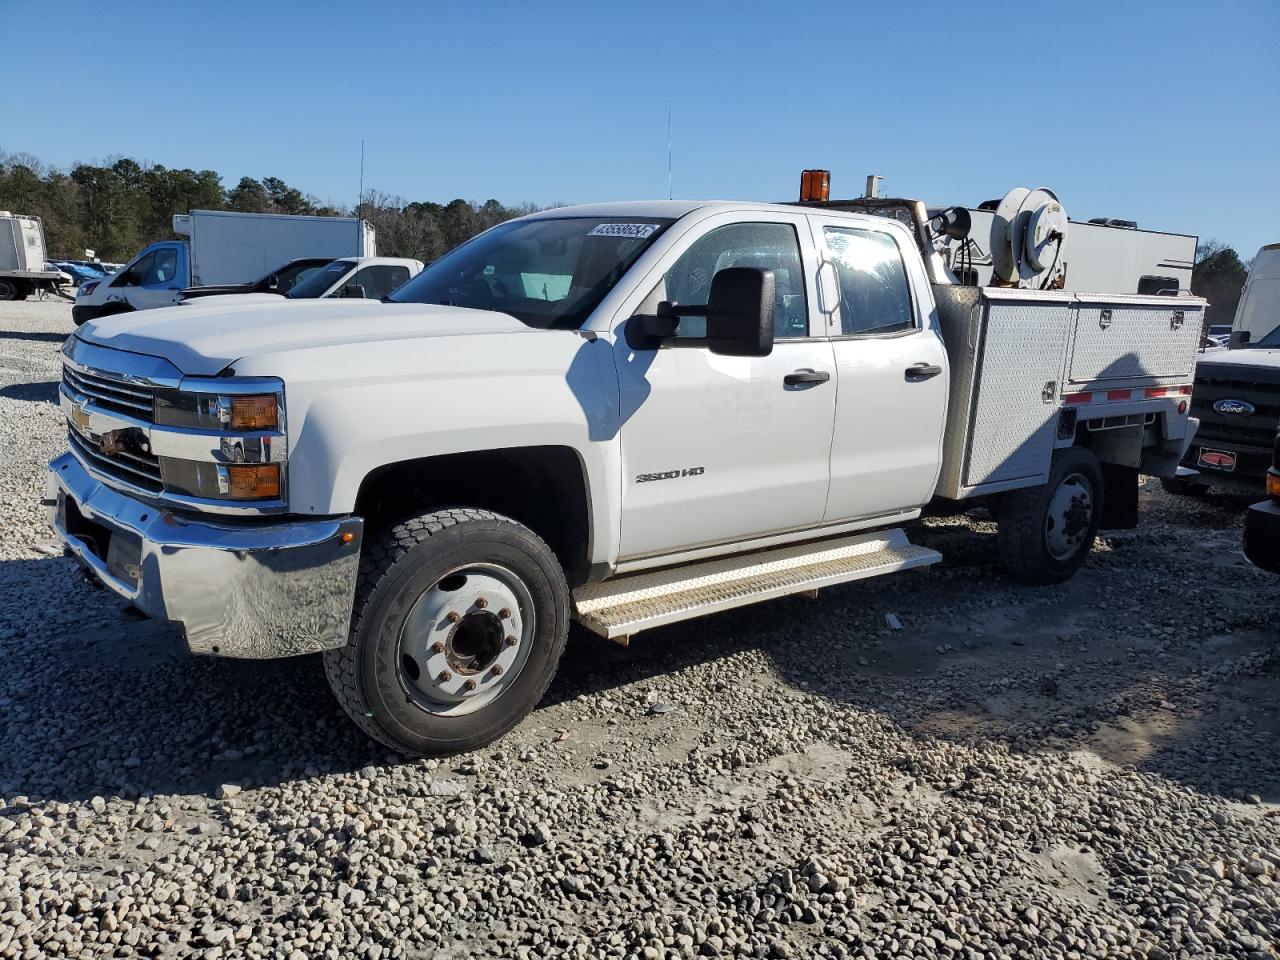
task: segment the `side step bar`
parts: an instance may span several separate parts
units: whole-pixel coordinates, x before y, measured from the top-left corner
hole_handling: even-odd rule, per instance
[[[823,587],[937,563],[942,556],[934,550],[910,544],[903,530],[895,529],[771,549],[650,572],[639,573],[581,587],[573,592],[577,619],[588,629],[604,637],[621,640],[643,630],[786,595],[814,591]]]

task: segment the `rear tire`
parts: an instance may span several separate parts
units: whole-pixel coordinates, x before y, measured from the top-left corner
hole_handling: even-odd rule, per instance
[[[1100,464],[1093,452],[1080,448],[1068,448],[1055,453],[1047,484],[1042,486],[1013,491],[1004,495],[1000,504],[997,543],[1001,560],[1008,573],[1029,583],[1045,585],[1063,582],[1075,574],[1090,552],[1101,522],[1103,503],[1103,478]]]
[[[25,296],[14,281],[0,278],[0,301],[13,301],[25,298]]]
[[[508,518],[479,509],[455,508],[430,513],[396,524],[367,546],[362,557],[350,640],[345,647],[324,653],[325,670],[332,690],[351,719],[373,739],[406,756],[444,755],[476,749],[501,737],[529,713],[546,692],[563,652],[569,628],[569,589],[554,553],[534,532]]]
[[[1175,477],[1171,478],[1160,478],[1160,483],[1163,489],[1168,493],[1175,496],[1192,497],[1201,497],[1207,494],[1209,489],[1207,484],[1195,482],[1187,479]]]

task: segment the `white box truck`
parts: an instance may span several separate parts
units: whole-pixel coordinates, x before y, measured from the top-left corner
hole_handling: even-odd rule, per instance
[[[52,290],[67,278],[62,272],[49,268],[42,223],[38,217],[13,214],[7,211],[0,211],[0,301],[21,300],[40,289]]]
[[[358,218],[279,215],[197,210],[173,217],[173,232],[188,239],[162,241],[149,245],[112,277],[83,284],[78,291],[72,317],[78,325],[97,317],[175,304],[180,301],[185,287],[251,282],[293,259],[303,257],[376,256],[375,228]]]

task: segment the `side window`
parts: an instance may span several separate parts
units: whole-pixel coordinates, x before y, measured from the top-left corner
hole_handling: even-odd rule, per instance
[[[156,251],[152,266],[143,283],[148,285],[169,283],[175,278],[177,267],[177,251],[171,248],[167,248]]]
[[[840,312],[843,335],[879,335],[914,329],[915,321],[904,264],[899,250],[892,237],[884,233],[853,228],[825,227],[824,231],[828,250],[836,267],[841,295]]]
[[[126,271],[121,274],[111,286],[137,286],[146,282],[153,269],[157,253],[153,251],[140,259]]]
[[[656,297],[688,306],[699,306],[707,303],[712,277],[720,270],[730,267],[758,267],[772,270],[775,279],[774,334],[777,339],[808,337],[808,319],[802,263],[796,231],[791,225],[776,223],[739,223],[716,228],[697,240],[672,266],[664,276],[665,291]],[[706,318],[688,317],[681,319],[678,336],[700,338],[706,335]]]
[[[282,294],[289,292],[295,286],[320,271],[323,267],[313,266],[308,266],[290,271],[283,271],[277,275],[278,285],[275,292]]]
[[[360,269],[348,284],[363,286],[368,299],[379,299],[390,294],[396,288],[408,280],[409,272],[407,267],[394,265],[375,265]]]
[[[1139,281],[1137,291],[1138,295],[1175,295],[1179,290],[1179,282],[1177,278],[1153,276],[1142,276]]]

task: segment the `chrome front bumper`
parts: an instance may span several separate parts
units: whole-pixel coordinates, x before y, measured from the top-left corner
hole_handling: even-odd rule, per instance
[[[259,659],[286,657],[340,647],[347,642],[359,561],[363,521],[356,517],[297,521],[283,519],[238,523],[180,515],[123,494],[96,480],[70,452],[50,462],[46,491],[50,525],[69,550],[104,584],[151,616],[182,623],[192,653]]]

